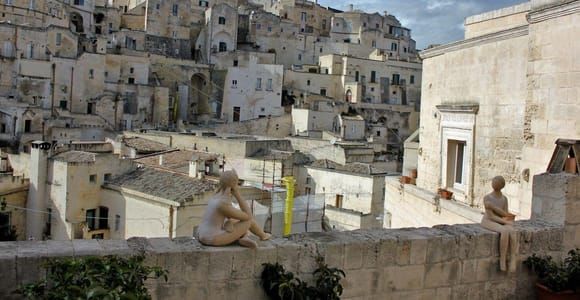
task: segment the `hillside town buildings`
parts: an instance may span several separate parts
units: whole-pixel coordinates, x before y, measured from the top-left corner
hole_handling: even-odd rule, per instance
[[[572,59],[577,44],[561,44],[579,33],[575,24],[577,0],[560,5],[556,14],[534,1],[466,18],[464,40],[419,51],[410,31],[393,14],[365,12],[350,6],[343,11],[306,0],[250,1],[76,1],[69,3],[57,1],[41,3],[12,1],[1,6],[0,31],[0,119],[1,165],[0,192],[6,204],[0,227],[20,239],[125,239],[136,236],[169,237],[193,236],[222,171],[235,169],[243,187],[242,191],[263,226],[280,235],[284,226],[284,205],[291,180],[296,202],[293,232],[400,227],[479,222],[489,178],[501,173],[507,180],[506,190],[512,212],[525,219],[532,214],[531,197],[532,175],[545,170],[557,138],[578,139],[576,62]],[[440,188],[454,193],[450,202],[437,195]],[[560,38],[546,37],[546,30],[557,32]]]

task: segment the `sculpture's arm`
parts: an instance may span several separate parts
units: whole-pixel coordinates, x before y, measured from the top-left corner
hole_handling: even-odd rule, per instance
[[[235,219],[242,221],[247,221],[251,219],[251,215],[232,206],[230,205],[224,204],[219,206],[219,209],[222,214],[228,218]]]
[[[498,207],[486,200],[484,200],[484,205],[486,210],[489,210],[494,213],[488,214],[487,213],[487,217],[493,221],[500,224],[510,224],[513,222],[506,220],[502,218],[510,215],[509,213]]]
[[[239,192],[239,188],[237,186],[233,188],[232,189],[232,193],[238,202],[239,205],[241,210],[247,214],[251,216],[252,216],[252,214],[251,210],[246,201],[244,201]]]

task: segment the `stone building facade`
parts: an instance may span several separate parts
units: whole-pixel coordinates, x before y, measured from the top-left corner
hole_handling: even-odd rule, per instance
[[[423,69],[417,187],[431,195],[440,187],[452,190],[456,202],[482,210],[482,197],[488,192],[490,179],[496,175],[505,176],[507,183],[505,193],[510,200],[510,210],[523,218],[529,218],[531,211],[531,189],[534,179],[529,176],[546,169],[558,138],[579,139],[580,135],[578,119],[579,99],[578,64],[574,54],[580,51],[580,44],[575,42],[580,32],[578,9],[580,1],[534,1],[466,18],[466,36],[464,40],[422,51]]]

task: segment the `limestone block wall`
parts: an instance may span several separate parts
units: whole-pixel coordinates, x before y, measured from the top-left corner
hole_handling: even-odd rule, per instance
[[[304,279],[309,279],[315,267],[315,256],[323,255],[329,265],[342,268],[346,271],[343,299],[373,298],[380,299],[479,299],[484,296],[493,299],[528,299],[533,296],[533,278],[520,264],[516,273],[500,273],[498,263],[498,235],[482,228],[476,224],[427,228],[355,231],[344,233],[316,233],[302,234],[261,243],[257,251],[236,246],[217,248],[203,246],[191,238],[181,238],[170,240],[165,238],[116,240],[30,241],[0,243],[0,270],[3,279],[0,283],[0,299],[17,299],[9,293],[19,284],[37,280],[46,275],[39,266],[46,258],[114,254],[127,255],[144,251],[147,256],[147,263],[161,266],[169,270],[169,282],[151,280],[148,285],[154,299],[267,299],[260,286],[259,278],[263,262],[278,262]],[[559,254],[563,244],[563,231],[561,227],[542,221],[526,221],[517,223],[521,241],[521,259],[532,253],[544,253]]]

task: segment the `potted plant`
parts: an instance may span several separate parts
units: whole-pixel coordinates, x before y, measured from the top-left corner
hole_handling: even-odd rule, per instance
[[[452,192],[448,190],[443,188],[439,188],[438,190],[438,194],[441,198],[449,200],[452,198],[453,192]]]
[[[540,300],[556,299],[565,300],[580,299],[580,249],[568,251],[568,256],[561,262],[554,261],[551,256],[536,256],[535,254],[527,258],[524,262],[525,265],[538,275],[538,279],[536,283],[537,295]]]
[[[400,182],[403,184],[407,184],[411,183],[411,180],[412,178],[408,176],[401,176],[400,178]]]

